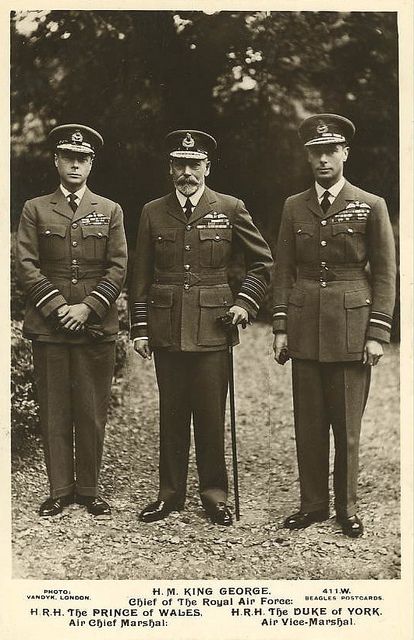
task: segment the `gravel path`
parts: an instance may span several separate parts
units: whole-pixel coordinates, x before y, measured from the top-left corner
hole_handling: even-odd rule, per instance
[[[111,501],[113,512],[112,520],[97,521],[81,507],[72,504],[62,515],[50,520],[37,517],[37,507],[48,493],[41,446],[35,438],[26,442],[24,451],[13,462],[13,574],[14,578],[57,579],[390,579],[400,577],[399,494],[399,437],[398,346],[392,345],[375,371],[361,439],[360,510],[366,529],[363,539],[352,540],[342,535],[334,519],[298,532],[289,532],[281,527],[282,518],[298,508],[298,483],[293,432],[290,384],[290,364],[283,367],[276,366],[270,356],[271,332],[268,326],[257,324],[242,333],[242,343],[235,351],[237,396],[239,467],[242,519],[232,527],[226,528],[211,525],[204,515],[197,493],[197,480],[192,446],[186,509],[158,523],[147,525],[138,522],[136,514],[149,501],[156,498],[158,445],[157,396],[153,364],[141,361],[131,351],[127,364],[124,406],[113,410],[108,426],[101,481],[102,495]],[[227,432],[228,465],[231,470],[230,438]]]

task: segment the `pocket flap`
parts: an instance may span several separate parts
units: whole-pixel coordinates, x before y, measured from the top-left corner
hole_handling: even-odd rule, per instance
[[[355,233],[366,233],[366,222],[350,222],[346,223],[332,223],[332,235],[335,236],[339,234],[344,233],[351,235]]]
[[[230,293],[223,290],[211,289],[200,289],[200,307],[223,307],[231,304]]]
[[[160,242],[169,241],[174,242],[176,238],[177,230],[178,229],[163,229],[158,232],[159,233],[154,233],[153,238],[155,242]]]
[[[169,289],[153,289],[151,293],[150,305],[154,307],[167,308],[172,307],[173,301],[173,291]]]
[[[371,305],[372,301],[370,292],[367,290],[359,290],[357,291],[345,292],[344,297],[344,308],[356,308]]]
[[[109,226],[101,226],[89,225],[87,226],[82,226],[82,235],[84,238],[92,236],[99,238],[108,237],[109,231]]]
[[[67,226],[62,224],[58,224],[54,223],[46,226],[40,226],[39,231],[40,235],[45,236],[57,235],[63,238],[66,236],[67,230]]]
[[[225,228],[227,229],[217,228],[218,229],[210,228],[199,229],[199,235],[200,241],[211,240],[219,241],[224,240],[230,242],[231,240],[231,229]]]
[[[296,235],[304,235],[313,236],[314,232],[314,227],[313,223],[305,222],[298,222],[294,223],[294,230]]]
[[[289,300],[289,304],[300,307],[304,305],[305,297],[305,292],[299,289],[293,289],[290,295]]]

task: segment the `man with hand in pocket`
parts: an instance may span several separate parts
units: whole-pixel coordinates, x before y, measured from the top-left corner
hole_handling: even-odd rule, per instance
[[[136,254],[130,291],[131,317],[131,334],[135,350],[141,357],[150,359],[153,351],[160,399],[160,430],[159,495],[140,514],[140,521],[151,522],[165,518],[172,511],[182,510],[185,502],[188,466],[191,416],[193,421],[201,501],[212,522],[224,526],[232,524],[232,516],[227,503],[228,486],[224,452],[224,422],[228,377],[226,332],[216,319],[226,313],[231,314],[233,325],[245,324],[255,317],[268,287],[272,262],[270,250],[253,222],[242,201],[232,196],[217,193],[206,186],[205,179],[210,174],[210,159],[217,145],[215,139],[207,133],[194,130],[178,130],[167,135],[166,141],[174,190],[168,195],[146,204],[141,215],[136,246]],[[244,252],[247,272],[234,301],[228,282],[228,270],[233,250],[236,245]]]
[[[299,529],[329,518],[329,430],[332,425],[335,444],[334,482],[336,517],[345,535],[358,538],[363,532],[363,524],[357,514],[356,501],[360,428],[369,390],[371,369],[383,355],[383,343],[389,342],[395,297],[395,250],[392,230],[384,200],[349,183],[342,174],[355,128],[351,120],[335,114],[321,114],[307,118],[299,127],[299,135],[305,147],[315,181],[312,188],[288,198],[283,209],[274,270],[273,309],[274,350],[276,362],[283,364],[288,353],[292,360],[294,416],[301,499],[301,509],[285,520],[285,528]]]

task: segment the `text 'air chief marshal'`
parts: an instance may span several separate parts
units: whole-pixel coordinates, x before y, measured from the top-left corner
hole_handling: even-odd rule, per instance
[[[172,511],[183,509],[186,494],[191,416],[193,420],[200,495],[203,505],[212,522],[226,526],[231,524],[232,516],[227,504],[228,484],[224,453],[224,421],[228,379],[226,333],[216,319],[229,311],[235,325],[255,318],[269,283],[272,260],[270,251],[240,199],[218,193],[205,186],[205,178],[209,175],[211,155],[217,143],[208,133],[192,130],[181,130],[170,133],[166,139],[170,160],[170,171],[175,189],[168,195],[145,205],[141,216],[136,247],[136,258],[130,295],[134,348],[143,358],[150,357],[153,350],[160,398],[160,430],[159,491],[158,499],[147,506],[140,514],[141,521],[150,522],[164,518]],[[240,246],[246,258],[247,274],[234,301],[228,282],[228,269],[234,245]]]

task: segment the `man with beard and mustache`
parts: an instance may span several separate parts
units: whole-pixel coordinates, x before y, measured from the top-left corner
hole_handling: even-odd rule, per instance
[[[226,332],[216,319],[226,313],[230,314],[232,325],[245,324],[255,317],[268,287],[272,260],[269,248],[254,224],[242,201],[232,196],[220,194],[206,187],[205,180],[210,171],[210,158],[217,145],[214,138],[203,132],[192,130],[180,130],[167,134],[166,141],[170,158],[170,171],[175,189],[173,193],[144,205],[140,221],[130,294],[131,312],[131,333],[135,350],[142,358],[150,359],[153,350],[160,398],[160,431],[159,490],[158,499],[147,506],[140,514],[140,521],[151,522],[164,518],[172,511],[182,511],[185,502],[190,438],[190,423],[193,416],[196,455],[201,501],[212,522],[226,526],[232,524],[232,515],[226,503],[228,486],[224,452],[224,421],[228,379]],[[246,259],[247,273],[234,300],[228,281],[228,269],[233,247],[237,244],[242,250]]]

